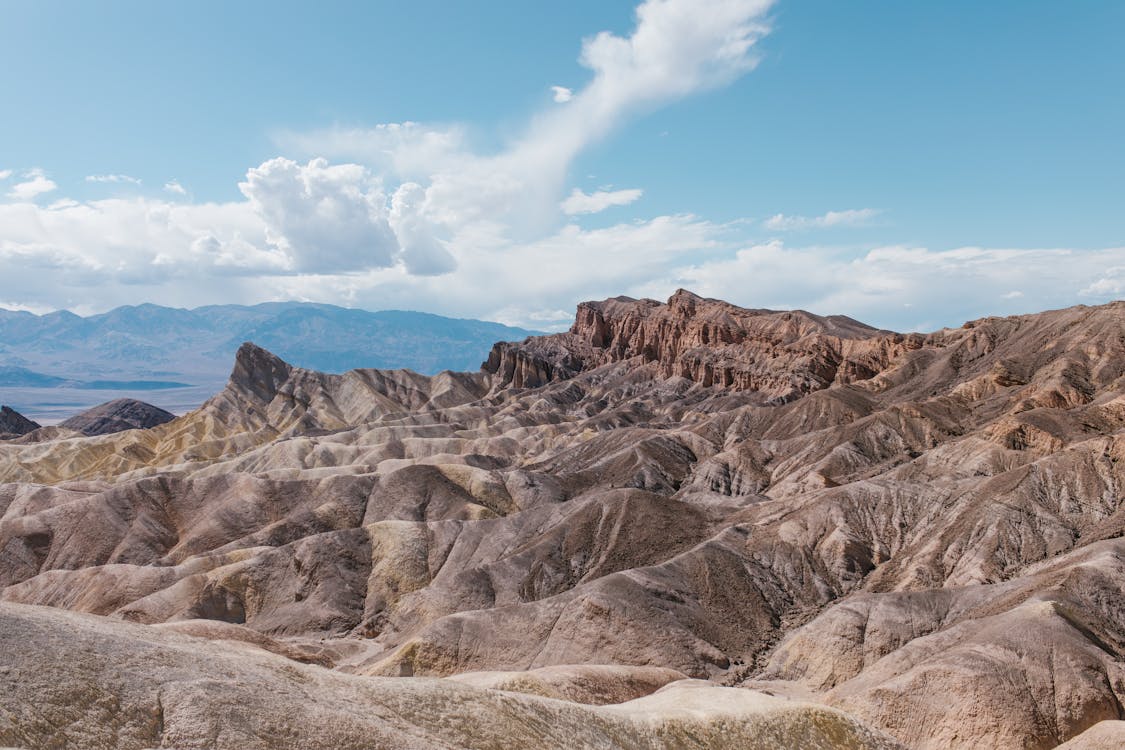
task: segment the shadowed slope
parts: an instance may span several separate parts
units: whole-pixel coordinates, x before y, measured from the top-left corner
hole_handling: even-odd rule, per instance
[[[174,415],[156,406],[132,399],[117,399],[105,403],[62,422],[59,426],[64,429],[74,430],[88,436],[106,435],[127,430],[140,429],[149,429],[168,422],[174,419]]]
[[[0,439],[5,439],[22,436],[39,428],[39,424],[29,419],[7,406],[0,406]]]

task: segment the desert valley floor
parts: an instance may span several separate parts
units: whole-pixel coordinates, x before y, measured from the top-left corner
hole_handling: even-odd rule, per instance
[[[0,441],[0,744],[24,748],[919,748],[1117,748],[1125,740],[1125,302],[978,321],[928,334],[879,331],[846,317],[745,309],[679,291],[667,303],[621,298],[581,304],[570,332],[496,345],[480,372],[423,376],[407,371],[359,370],[336,376],[296,368],[251,343],[240,348],[228,386],[197,410],[159,426],[91,436],[51,426]]]

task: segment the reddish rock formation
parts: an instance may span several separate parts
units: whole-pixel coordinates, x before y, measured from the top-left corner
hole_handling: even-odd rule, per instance
[[[784,403],[834,384],[870,379],[907,351],[923,347],[924,337],[880,331],[843,316],[824,317],[801,311],[748,310],[679,289],[666,303],[620,297],[600,302],[580,303],[574,324],[567,333],[528,339],[520,343],[497,343],[482,368],[498,377],[496,386],[535,387],[613,362],[633,361],[663,378],[678,376],[706,386],[717,386],[760,394],[764,402]]]

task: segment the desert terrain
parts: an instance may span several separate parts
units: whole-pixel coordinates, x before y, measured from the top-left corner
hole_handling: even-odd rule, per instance
[[[424,376],[408,370],[358,370],[332,375],[295,367],[251,342],[239,348],[228,385],[198,409],[156,426],[91,435],[59,426],[35,429],[7,413],[0,454],[0,744],[29,748],[772,747],[843,748],[1110,748],[1125,745],[1125,505],[1125,302],[982,320],[926,334],[880,331],[848,317],[742,308],[680,290],[666,302],[622,297],[580,304],[570,332],[497,343],[479,371]]]

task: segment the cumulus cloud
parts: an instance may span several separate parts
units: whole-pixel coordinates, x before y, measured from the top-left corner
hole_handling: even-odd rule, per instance
[[[387,199],[379,179],[362,166],[355,164],[330,165],[325,159],[314,159],[303,165],[289,159],[278,157],[249,170],[246,179],[238,186],[264,224],[268,242],[279,249],[291,260],[293,269],[301,271],[341,271],[393,265],[399,253],[398,242],[388,222]]]
[[[440,240],[435,236],[433,226],[424,218],[425,190],[417,183],[405,183],[397,189],[392,199],[389,222],[400,245],[400,254],[406,269],[409,273],[421,275],[439,275],[455,270],[456,262]]]
[[[565,103],[570,101],[573,97],[573,92],[571,88],[555,85],[550,87],[553,95],[553,100],[557,103]]]
[[[140,186],[143,182],[138,178],[122,174],[96,174],[86,176],[84,181],[94,183],[128,183]]]
[[[178,195],[186,195],[187,193],[186,189],[176,180],[172,180],[165,183],[163,187],[164,191],[170,193]]]
[[[773,231],[794,231],[843,227],[854,227],[868,225],[879,213],[877,209],[865,208],[836,211],[830,211],[820,216],[812,217],[777,214],[765,220],[762,225],[767,229]]]
[[[17,201],[30,201],[39,196],[57,189],[57,184],[46,176],[45,171],[39,168],[35,168],[27,171],[23,174],[24,180],[13,185],[7,194],[8,197]]]

